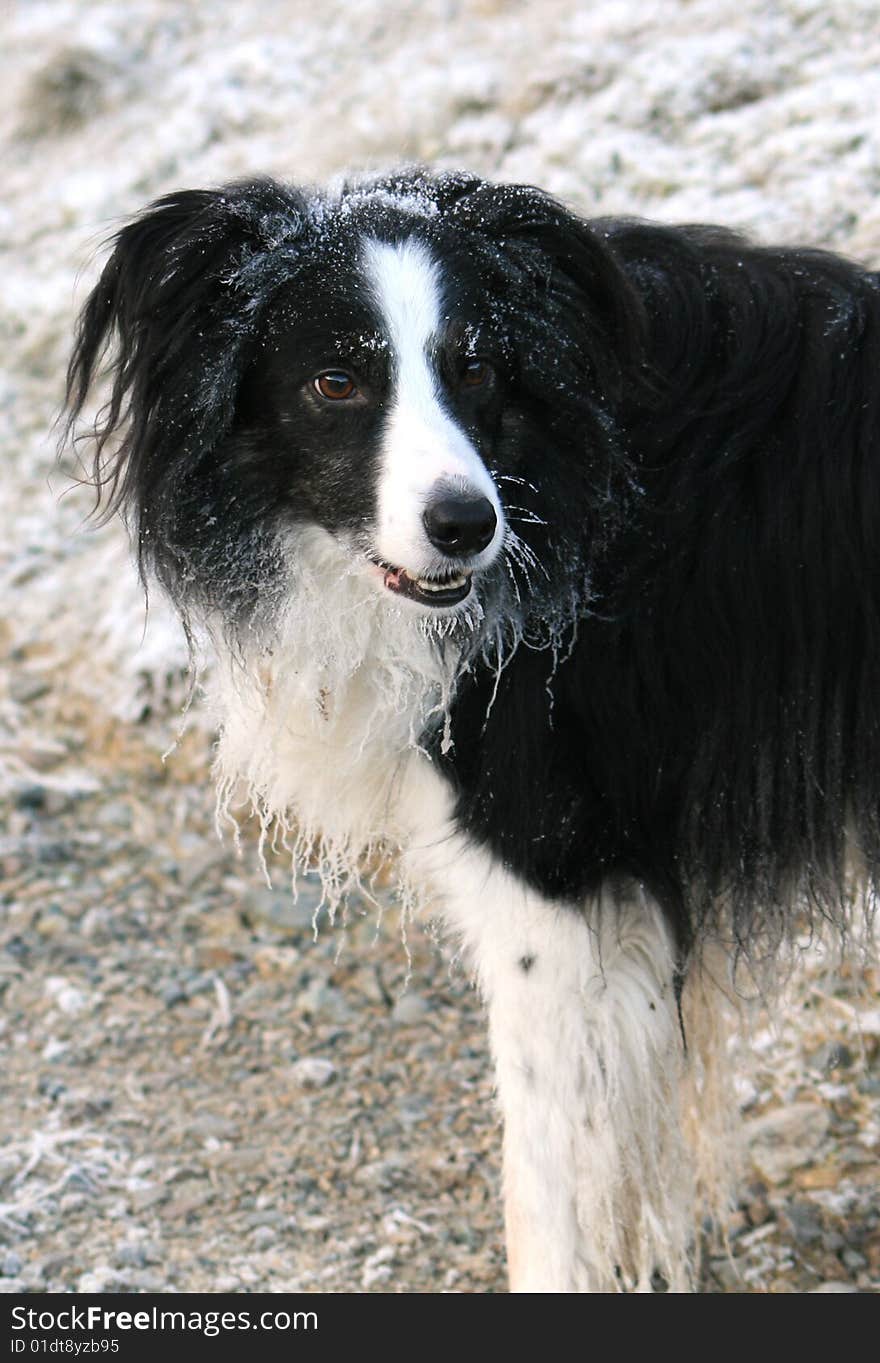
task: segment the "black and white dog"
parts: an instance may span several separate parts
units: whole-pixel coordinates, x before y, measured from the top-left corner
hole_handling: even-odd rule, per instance
[[[207,631],[217,648],[220,806],[247,794],[267,834],[283,836],[297,858],[318,857],[331,905],[360,883],[361,867],[393,854],[404,895],[438,912],[461,941],[486,999],[505,1131],[504,1180],[511,1285],[520,1290],[608,1290],[692,1283],[695,1213],[718,1188],[724,1127],[715,1008],[729,983],[717,961],[764,963],[806,925],[848,926],[854,875],[870,901],[880,865],[880,278],[827,253],[756,247],[721,229],[579,219],[536,188],[491,185],[469,175],[409,171],[312,194],[266,180],[168,195],[125,228],[84,311],[68,379],[72,421],[82,410],[108,343],[115,343],[110,397],[96,423],[96,478],[106,503],[131,517],[143,571],[158,578],[190,625]]]

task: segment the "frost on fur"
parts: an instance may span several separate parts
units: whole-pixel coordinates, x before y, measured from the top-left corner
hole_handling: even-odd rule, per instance
[[[493,590],[456,613],[425,616],[392,601],[364,571],[363,561],[325,532],[312,528],[296,531],[296,541],[282,557],[289,568],[245,633],[230,639],[222,621],[209,629],[219,664],[209,690],[219,730],[215,767],[218,829],[242,808],[260,821],[260,846],[287,849],[295,869],[318,869],[330,917],[353,890],[370,895],[363,870],[397,858],[413,822],[401,805],[406,766],[418,755],[427,762],[426,739],[434,734],[442,752],[451,746],[450,709],[458,678],[480,658],[499,676],[525,635],[512,586],[519,549],[513,537]],[[525,643],[558,649],[564,626],[547,620]],[[399,888],[405,903],[418,895],[402,875]]]
[[[425,731],[446,725],[461,646],[426,629],[424,619],[386,602],[361,568],[327,536],[315,530],[300,537],[283,603],[275,605],[250,646],[232,647],[215,639],[220,659],[213,697],[221,729],[216,760],[219,819],[243,805],[260,820],[261,844],[281,845],[291,853],[295,870],[315,863],[323,881],[324,901],[332,914],[350,890],[363,890],[362,868],[398,854],[405,827],[398,804],[404,765],[420,749]]]

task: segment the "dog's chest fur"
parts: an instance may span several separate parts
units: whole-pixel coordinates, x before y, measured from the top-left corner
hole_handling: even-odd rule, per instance
[[[277,832],[299,862],[316,857],[331,903],[359,881],[359,868],[377,856],[396,855],[424,827],[426,805],[436,809],[436,820],[445,818],[449,800],[427,795],[426,786],[446,787],[425,749],[425,734],[448,727],[458,651],[432,638],[410,614],[392,614],[368,583],[346,571],[330,538],[314,531],[300,543],[287,606],[248,657],[223,648],[211,690],[220,725],[217,759],[221,810],[249,804],[266,834]]]

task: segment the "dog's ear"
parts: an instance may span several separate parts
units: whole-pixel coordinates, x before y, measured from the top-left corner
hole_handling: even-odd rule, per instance
[[[304,224],[304,201],[297,192],[268,180],[231,185],[219,190],[178,192],[159,200],[115,236],[111,256],[82,313],[67,378],[67,436],[73,429],[108,351],[114,354],[107,371],[113,381],[109,398],[89,434],[97,443],[93,472],[97,504],[108,515],[119,506],[136,514],[161,486],[162,497],[175,497],[175,467],[181,476],[220,440],[232,418],[237,390],[263,306],[288,268]]]
[[[583,220],[542,190],[524,185],[497,186],[464,182],[452,208],[451,217],[489,245],[480,266],[495,278],[495,293],[515,300],[517,316],[529,333],[522,336],[521,354],[533,357],[536,370],[552,371],[556,380],[575,393],[584,391],[585,378],[595,398],[618,395],[625,377],[628,387],[638,374],[644,349],[645,320],[639,297],[607,242],[602,225]]]

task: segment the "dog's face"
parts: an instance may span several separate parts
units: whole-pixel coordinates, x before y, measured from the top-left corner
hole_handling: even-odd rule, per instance
[[[81,407],[105,341],[115,329],[119,345],[113,394],[98,434],[100,445],[124,428],[120,454],[98,475],[136,520],[142,562],[153,568],[184,610],[208,607],[230,621],[245,621],[284,573],[285,558],[321,538],[332,540],[338,559],[399,611],[480,620],[488,600],[527,615],[550,571],[583,574],[591,545],[601,541],[622,467],[608,419],[610,395],[619,377],[619,353],[634,325],[626,285],[599,237],[537,190],[493,187],[465,176],[426,177],[419,173],[345,187],[335,196],[310,196],[267,182],[169,196],[120,233],[110,262],[86,309],[70,373],[71,405]]]
[[[283,518],[318,525],[342,543],[380,591],[422,612],[456,611],[476,589],[473,583],[499,559],[507,527],[496,477],[505,462],[503,419],[508,400],[504,357],[485,312],[485,299],[466,260],[449,245],[443,253],[416,229],[391,240],[349,228],[343,236],[324,227],[323,240],[304,253],[302,263],[267,306],[253,360],[242,381],[229,449],[240,439],[245,456],[239,474],[274,484],[274,504]]]

